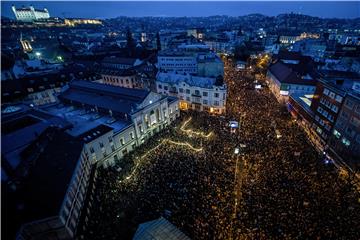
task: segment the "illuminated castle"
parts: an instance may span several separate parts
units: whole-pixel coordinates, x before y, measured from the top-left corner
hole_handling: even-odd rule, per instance
[[[28,7],[16,8],[13,4],[12,8],[12,12],[13,11],[17,21],[30,22],[41,19],[46,19],[50,18],[50,15],[47,9],[45,8],[42,10],[36,9],[31,5]]]

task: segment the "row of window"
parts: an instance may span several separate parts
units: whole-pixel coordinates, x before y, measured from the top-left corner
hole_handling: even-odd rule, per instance
[[[323,109],[323,108],[319,106],[317,110],[319,113],[320,113],[329,120],[329,121],[334,122],[334,116],[332,114],[328,113],[329,112]]]
[[[329,101],[323,98],[320,99],[320,103],[321,103],[327,107],[329,109],[336,113],[338,112],[338,108],[337,106],[333,104]]]
[[[105,76],[103,77],[105,81],[109,82],[118,83],[124,84],[124,79],[122,79],[111,77],[107,77]],[[130,83],[131,81],[131,84],[134,80],[134,78],[129,79],[128,77],[126,80],[125,78],[125,83],[128,84]],[[130,80],[130,82],[128,81]]]
[[[322,119],[317,116],[315,116],[315,120],[322,126],[327,130],[330,131],[331,127],[331,126],[322,120]]]
[[[346,107],[350,109],[354,109],[357,114],[360,114],[360,105],[356,104],[352,101],[348,99],[347,99],[345,103]]]
[[[158,88],[160,89],[164,88],[164,90],[168,90],[168,86],[164,86],[164,87],[160,84],[158,84]],[[201,94],[199,90],[194,90],[194,95],[201,96]],[[191,94],[191,90],[189,89],[185,89],[185,93],[187,94]],[[204,92],[206,91],[202,92],[202,96],[206,97],[208,96],[208,92]],[[221,97],[220,96],[220,94],[216,92],[215,94],[214,92],[214,97],[217,98]],[[184,93],[184,89],[183,88],[179,88],[179,93]],[[176,91],[176,87],[173,87],[172,90],[175,91]],[[224,92],[223,97],[225,100],[225,94]]]
[[[173,58],[173,57],[171,58],[161,58],[158,60],[163,61],[193,61],[194,58],[177,58],[179,57]]]
[[[76,175],[75,180],[71,186],[64,210],[62,213],[64,220],[71,219],[67,224],[73,232],[76,227],[76,222],[80,214],[81,206],[83,201],[85,197],[87,182],[90,171],[90,163],[85,153],[82,159]]]
[[[213,105],[216,106],[220,106],[220,102],[216,100],[214,102],[213,100]],[[205,99],[204,99],[202,103],[205,105],[210,105],[209,101]],[[199,100],[201,99],[195,98],[193,98],[194,101],[192,102],[198,103],[202,102]],[[191,101],[190,97],[186,97],[186,100],[187,102],[191,102]],[[182,96],[179,97],[181,98],[179,99],[184,100],[184,97]]]
[[[196,67],[196,64],[190,64],[192,63],[188,64],[171,64],[167,63],[167,64],[162,63],[160,66],[160,68],[165,67]]]
[[[341,141],[344,145],[348,147],[348,145],[349,147],[351,143],[347,138],[343,137],[341,140]],[[341,135],[340,131],[339,133],[336,129],[334,129],[333,134],[337,139],[340,139]],[[360,141],[360,138],[359,139]]]
[[[320,127],[317,127],[316,130],[316,132],[320,135],[325,139],[326,139],[328,135],[324,132],[323,131]]]
[[[328,96],[332,99],[336,100],[337,102],[341,103],[343,99],[342,96],[338,95],[337,95],[333,92],[325,88],[323,92],[324,95]]]
[[[112,147],[112,150],[115,151],[115,148],[113,144],[113,138],[114,137],[110,136],[109,135],[108,140]],[[124,137],[120,138],[119,143],[120,141],[121,146],[124,146],[126,143]],[[134,133],[132,132],[131,131],[129,135],[131,140],[135,139]],[[104,144],[103,142],[99,142],[99,147],[104,150]],[[94,147],[90,147],[90,153],[95,153]]]

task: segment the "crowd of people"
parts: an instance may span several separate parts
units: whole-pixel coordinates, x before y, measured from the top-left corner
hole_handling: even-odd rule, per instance
[[[250,162],[242,172],[241,197],[233,230],[235,239],[271,239],[275,238],[288,239],[360,239],[360,195],[353,183],[348,179],[343,179],[336,168],[312,147],[304,133],[292,119],[283,105],[279,104],[266,86],[265,81],[261,81],[263,89],[255,89],[253,74],[246,72],[227,71],[227,78],[229,89],[229,106],[227,110],[229,115],[234,118],[242,118],[240,134],[240,141],[246,142],[246,150],[244,154],[244,161]],[[276,129],[280,132],[281,137],[277,136]]]
[[[136,150],[128,155],[114,168],[99,169],[95,192],[87,222],[79,236],[84,239],[131,239],[139,224],[163,216],[171,222],[192,239],[360,239],[360,196],[352,182],[340,176],[337,169],[330,163],[323,162],[323,156],[317,152],[308,141],[304,133],[290,117],[285,107],[280,105],[265,86],[259,90],[254,87],[254,75],[250,72],[237,72],[227,64],[225,79],[228,86],[227,113],[224,117],[212,116],[206,113],[183,113],[177,123],[155,136]],[[238,121],[240,126],[235,133],[231,133],[228,121]],[[235,147],[241,149],[237,155],[234,151]],[[205,133],[199,135],[192,131]],[[282,134],[278,138],[276,131]],[[130,173],[133,177],[127,180]]]

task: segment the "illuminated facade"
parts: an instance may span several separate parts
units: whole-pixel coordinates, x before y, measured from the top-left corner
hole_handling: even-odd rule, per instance
[[[17,8],[14,6],[12,6],[12,10],[16,18],[16,20],[24,22],[32,22],[36,20],[47,19],[51,18],[50,17],[50,15],[47,9],[45,8],[42,10],[36,9],[32,6],[30,5],[29,7],[23,8]]]
[[[75,26],[81,24],[89,24],[98,25],[102,24],[102,21],[101,20],[93,19],[65,19],[64,21],[65,25],[70,26]]]
[[[224,114],[226,109],[225,107],[226,103],[227,91],[226,85],[222,82],[220,78],[216,79],[217,78],[199,77],[189,75],[159,72],[157,75],[156,86],[156,91],[159,93],[171,96],[179,97],[179,105],[180,109],[185,110],[189,109],[217,114]]]
[[[91,140],[85,133],[84,138],[88,140],[87,149],[93,160],[102,164],[106,167],[115,164],[116,160],[120,160],[124,155],[130,152],[150,138],[156,133],[159,132],[180,116],[178,105],[178,99],[172,97],[168,97],[146,90],[134,89],[117,87],[99,83],[84,81],[74,81],[69,84],[69,89],[60,94],[59,98],[65,106],[61,107],[52,107],[44,109],[50,113],[64,116],[68,121],[72,122],[74,126],[70,133],[73,135],[82,135],[85,129],[89,129],[97,125],[105,125],[111,128],[108,135],[94,137],[90,134]]]

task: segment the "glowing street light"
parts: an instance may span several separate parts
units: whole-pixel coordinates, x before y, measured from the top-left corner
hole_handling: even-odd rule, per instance
[[[35,54],[38,58],[39,56],[40,58],[41,54],[40,52],[36,52]]]

